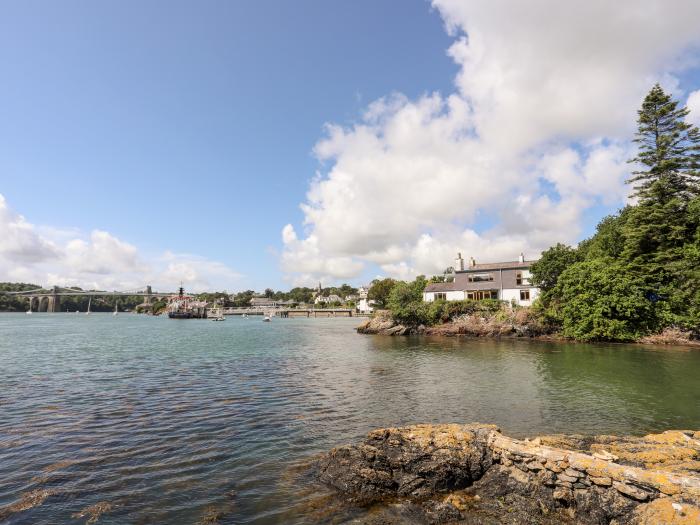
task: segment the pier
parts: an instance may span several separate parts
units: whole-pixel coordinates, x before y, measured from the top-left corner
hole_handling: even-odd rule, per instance
[[[241,315],[258,316],[269,315],[282,318],[304,317],[309,318],[340,317],[346,317],[363,316],[354,310],[346,308],[320,309],[310,308],[306,309],[274,308],[257,308],[235,307],[226,307],[222,309],[224,315],[243,316]]]

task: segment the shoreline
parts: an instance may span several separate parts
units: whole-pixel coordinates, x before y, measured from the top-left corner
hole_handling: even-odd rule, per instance
[[[504,323],[492,323],[490,319],[473,316],[468,319],[469,322],[459,321],[454,321],[432,326],[408,326],[395,322],[387,311],[380,311],[356,327],[356,331],[361,334],[392,336],[418,336],[518,340],[579,344],[627,344],[657,346],[683,346],[693,348],[700,348],[700,340],[687,338],[682,332],[675,330],[666,331],[660,334],[653,334],[634,341],[581,341],[565,337],[557,333],[545,333],[538,327],[533,327],[527,324],[519,325]]]

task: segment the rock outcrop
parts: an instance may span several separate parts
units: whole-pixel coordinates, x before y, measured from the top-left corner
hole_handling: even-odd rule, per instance
[[[587,438],[580,436],[545,436],[531,440],[518,440],[503,435],[494,425],[451,425],[423,425],[375,430],[361,444],[339,447],[321,457],[316,464],[318,479],[341,495],[348,504],[358,507],[373,506],[373,512],[367,515],[366,523],[531,523],[636,524],[669,523],[681,525],[700,523],[700,431],[670,431],[638,438],[605,436]]]
[[[492,315],[463,315],[449,322],[432,326],[419,325],[415,326],[408,326],[396,322],[388,311],[379,311],[357,327],[358,333],[384,335],[426,335],[488,337],[539,337],[547,335],[541,326],[526,322],[518,323],[514,315],[512,319],[499,319]]]

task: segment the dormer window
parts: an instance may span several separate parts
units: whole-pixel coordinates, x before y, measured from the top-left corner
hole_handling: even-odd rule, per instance
[[[483,282],[489,282],[494,281],[494,275],[491,273],[483,273],[481,274],[470,274],[468,278],[468,282],[474,282],[472,283]]]

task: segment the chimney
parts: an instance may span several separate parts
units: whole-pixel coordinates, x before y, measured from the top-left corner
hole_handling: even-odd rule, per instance
[[[472,257],[470,257],[470,267],[474,268],[476,266],[476,262],[474,258]]]
[[[458,252],[457,259],[456,257],[455,264],[455,270],[458,271],[463,271],[464,269],[464,260],[461,255],[461,252]]]
[[[524,255],[521,251],[519,258],[519,262],[521,263],[524,263],[525,261]]]

